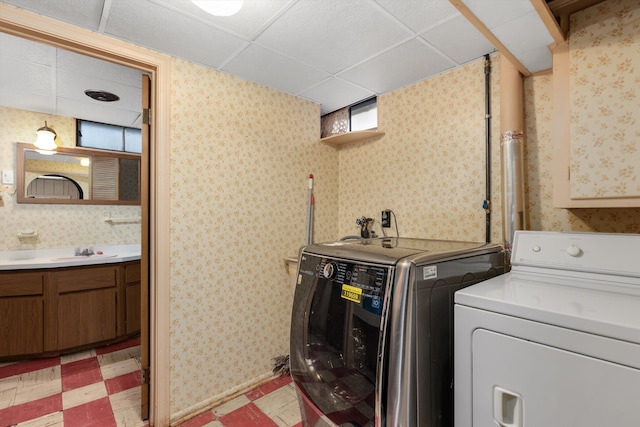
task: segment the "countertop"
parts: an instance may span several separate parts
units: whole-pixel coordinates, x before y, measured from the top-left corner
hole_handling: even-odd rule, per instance
[[[87,256],[74,256],[75,252],[75,248],[64,248],[32,250],[0,251],[0,270],[48,269],[52,268],[82,266],[115,263],[137,260],[141,258],[141,248],[140,244],[127,244],[123,245],[92,245],[95,255]]]

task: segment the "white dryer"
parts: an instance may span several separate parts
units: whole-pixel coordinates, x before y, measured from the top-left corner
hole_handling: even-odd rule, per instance
[[[510,272],[455,292],[454,323],[454,389],[455,427],[555,427],[640,426],[640,235],[622,234],[516,231]]]

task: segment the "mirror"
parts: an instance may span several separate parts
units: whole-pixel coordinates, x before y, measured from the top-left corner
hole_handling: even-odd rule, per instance
[[[54,152],[45,152],[37,149],[31,144],[17,143],[17,202],[36,204],[81,204],[140,205],[140,155],[129,153],[77,148],[60,147]]]

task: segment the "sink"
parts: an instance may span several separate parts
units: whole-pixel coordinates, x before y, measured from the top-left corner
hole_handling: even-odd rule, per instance
[[[94,260],[108,258],[112,258],[117,257],[117,254],[95,254],[87,256],[83,255],[78,256],[60,257],[54,258],[51,260],[56,261],[73,261],[90,260]]]

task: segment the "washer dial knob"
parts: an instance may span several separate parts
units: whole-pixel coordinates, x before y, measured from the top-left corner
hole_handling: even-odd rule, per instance
[[[324,267],[323,272],[323,276],[328,279],[330,279],[334,277],[337,269],[337,266],[333,263],[327,263]]]

